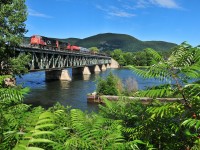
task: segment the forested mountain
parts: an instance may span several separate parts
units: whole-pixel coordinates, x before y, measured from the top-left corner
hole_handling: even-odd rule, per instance
[[[167,51],[173,47],[177,45],[178,44],[162,41],[142,41],[132,36],[126,34],[108,33],[102,33],[104,34],[99,34],[82,39],[77,38],[73,38],[59,39],[59,40],[67,42],[73,45],[75,45],[88,48],[92,47],[96,47],[101,50],[106,51],[112,51],[115,49],[121,49],[122,51],[131,52],[135,52],[144,50],[146,48],[151,48],[157,51]],[[28,37],[26,37],[24,42],[28,43],[26,41],[31,39]]]
[[[122,51],[126,51],[133,52],[140,51],[146,48],[151,48],[157,51],[166,51],[173,47],[177,45],[178,44],[168,42],[160,41],[142,41],[135,38],[129,35],[125,34],[106,33],[102,34],[95,35],[87,38],[86,38],[79,40],[75,43],[75,44],[80,46],[89,48],[92,47],[97,47],[101,50],[108,50],[121,49]]]
[[[76,38],[68,38],[66,39],[59,39],[62,41],[67,42],[73,45],[76,45],[74,44],[81,40],[82,39]]]

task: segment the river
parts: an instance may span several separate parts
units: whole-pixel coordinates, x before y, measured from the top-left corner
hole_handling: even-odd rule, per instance
[[[36,106],[40,105],[46,108],[52,106],[57,102],[61,103],[63,105],[67,106],[67,105],[72,107],[73,108],[77,108],[89,112],[98,110],[98,105],[96,104],[87,103],[87,94],[90,93],[94,92],[96,88],[96,83],[95,81],[97,77],[101,77],[104,78],[111,72],[122,80],[124,84],[128,78],[133,78],[137,81],[138,87],[138,89],[143,89],[148,86],[156,85],[160,84],[160,82],[153,79],[144,79],[140,77],[138,77],[135,73],[130,70],[126,69],[107,69],[106,71],[98,73],[99,74],[83,75],[78,75],[72,76],[72,81],[50,81],[46,82],[45,79],[45,73],[44,71],[28,73],[21,78],[17,78],[17,84],[22,84],[24,88],[25,87],[29,87],[30,88],[30,92],[29,94],[25,96],[25,103],[30,104],[34,106]],[[70,68],[68,72],[71,72]]]

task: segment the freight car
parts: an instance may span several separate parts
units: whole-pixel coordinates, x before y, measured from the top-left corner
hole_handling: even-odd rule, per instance
[[[80,47],[79,46],[71,45],[69,44],[71,43],[64,42],[57,39],[51,38],[46,37],[38,35],[35,35],[31,36],[30,42],[30,46],[32,47],[45,49],[58,50],[65,50],[76,51],[80,51]]]
[[[76,51],[80,51],[80,47],[78,46],[72,45],[69,43],[68,42],[67,49],[67,50]]]

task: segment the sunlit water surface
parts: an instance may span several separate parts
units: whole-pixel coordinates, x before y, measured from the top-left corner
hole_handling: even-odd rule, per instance
[[[116,75],[123,81],[121,82],[125,83],[129,77],[137,81],[138,87],[139,89],[143,89],[146,87],[160,84],[160,82],[155,80],[156,79],[144,79],[140,77],[138,77],[135,73],[130,70],[126,69],[107,69],[107,70],[98,74],[84,75],[78,75],[72,76],[72,81],[50,81],[46,82],[45,79],[45,72],[43,71],[39,72],[35,72],[24,75],[22,78],[17,78],[17,84],[21,84],[25,87],[29,87],[31,91],[25,98],[25,103],[30,104],[34,106],[42,105],[43,107],[47,108],[54,105],[57,102],[61,103],[62,105],[69,106],[80,109],[84,111],[89,111],[89,112],[98,110],[98,105],[96,104],[87,103],[87,94],[90,93],[94,92],[96,88],[96,83],[95,81],[98,76],[105,78],[111,71],[114,75]],[[71,73],[71,70],[68,71]]]

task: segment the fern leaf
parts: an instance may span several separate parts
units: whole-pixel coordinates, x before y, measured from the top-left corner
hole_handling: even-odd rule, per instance
[[[183,110],[183,105],[178,103],[169,103],[156,107],[151,107],[147,109],[147,112],[153,115],[151,115],[151,118],[158,117],[162,118],[166,116],[167,117],[171,117],[177,114],[180,114]]]
[[[42,113],[39,118],[40,119],[48,118],[52,118],[53,116],[54,115],[50,112],[46,111],[47,112]]]
[[[200,87],[200,84],[188,84],[184,86],[183,91],[186,93],[188,93],[190,97],[194,96],[192,97],[196,96],[200,96],[200,90],[199,92]]]
[[[32,134],[33,138],[34,136],[43,135],[55,135],[55,133],[50,131],[38,131],[40,130],[36,131]]]
[[[49,128],[57,126],[56,125],[52,123],[47,123],[49,124],[44,124],[35,126],[35,129],[38,129],[36,130],[40,129]]]
[[[33,138],[29,140],[29,143],[54,143],[54,142],[48,139],[36,138],[38,139]]]
[[[37,147],[27,147],[26,150],[45,150],[45,149]]]
[[[46,123],[50,123],[54,121],[54,119],[50,118],[45,119],[47,118],[45,118],[40,120],[37,122],[37,126],[38,125]]]
[[[200,120],[194,119],[188,119],[184,121],[181,125],[191,128],[195,128],[197,131],[200,127]]]

